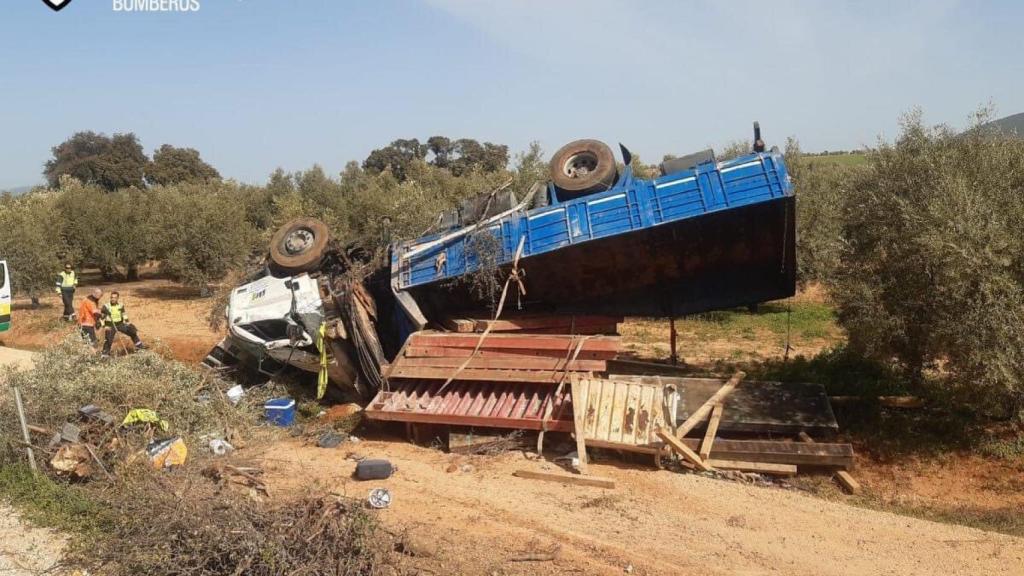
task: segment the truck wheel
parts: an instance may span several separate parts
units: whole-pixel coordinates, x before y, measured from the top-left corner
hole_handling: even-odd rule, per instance
[[[549,164],[550,177],[557,188],[567,193],[568,197],[576,197],[592,192],[605,190],[613,186],[617,178],[617,169],[612,151],[606,144],[596,140],[585,139],[572,142],[564,146],[556,152]]]
[[[323,222],[312,218],[298,218],[287,223],[276,231],[270,242],[270,259],[275,269],[288,274],[295,274],[316,270],[320,265],[329,240],[329,235],[327,227]]]

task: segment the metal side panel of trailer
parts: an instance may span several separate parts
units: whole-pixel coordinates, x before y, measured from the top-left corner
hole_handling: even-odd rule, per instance
[[[521,268],[525,270],[526,303],[542,309],[579,313],[602,312],[630,315],[677,315],[748,304],[790,296],[795,290],[795,198],[780,154],[762,152],[649,180],[634,179],[629,168],[611,190],[531,210],[512,211],[480,226],[478,230],[458,230],[397,244],[391,256],[396,289],[412,294],[426,311],[459,309],[470,301],[464,290],[447,282],[474,272],[480,266],[472,245],[474,235],[485,229],[498,239],[498,262],[508,267],[520,242],[524,243]]]

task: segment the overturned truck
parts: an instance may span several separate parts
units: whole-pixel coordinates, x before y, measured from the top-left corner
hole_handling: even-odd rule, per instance
[[[669,317],[754,304],[793,295],[795,288],[795,198],[783,159],[777,149],[766,150],[756,124],[752,153],[719,162],[711,150],[665,161],[657,178],[647,179],[634,176],[630,151],[621,146],[621,168],[609,147],[595,140],[579,140],[560,149],[550,161],[550,181],[536,185],[522,198],[505,188],[470,199],[440,218],[440,230],[421,237],[391,242],[386,261],[373,266],[365,255],[332,243],[325,225],[313,219],[296,219],[278,230],[271,242],[267,267],[248,282],[235,288],[226,311],[228,334],[205,361],[214,368],[244,365],[264,374],[273,374],[285,366],[326,373],[331,385],[366,403],[387,385],[391,365],[413,336],[429,327],[444,330],[450,319],[483,308],[462,280],[490,266],[500,278],[512,277],[516,311],[538,316],[633,315]],[[479,345],[459,353],[468,357],[484,353]]]

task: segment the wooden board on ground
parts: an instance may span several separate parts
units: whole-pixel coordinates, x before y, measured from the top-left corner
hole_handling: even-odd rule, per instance
[[[513,475],[521,478],[557,482],[565,484],[597,487],[611,489],[615,488],[615,482],[611,479],[600,477],[544,472],[525,470],[516,470]]]
[[[723,403],[724,412],[719,428],[720,432],[797,434],[801,429],[824,438],[833,437],[838,430],[838,425],[823,386],[817,384],[772,382],[768,381],[744,380]],[[658,382],[678,387],[680,398],[676,417],[679,422],[684,421],[726,382],[722,379],[624,375],[614,374],[608,378],[654,384]],[[618,361],[610,361],[611,366]]]
[[[840,470],[836,472],[835,476],[837,480],[844,489],[851,494],[858,494],[861,489],[860,483],[856,481],[850,473],[845,470]],[[810,444],[817,444],[806,432],[802,431],[798,435],[801,441]]]
[[[694,466],[703,471],[709,471],[713,469],[701,459],[699,455],[673,435],[673,433],[669,428],[663,427],[657,430],[657,434],[667,445],[670,448]]]
[[[714,405],[709,420],[700,449],[699,454],[704,461],[708,460],[719,425],[723,410],[723,404],[720,402]]]
[[[684,422],[677,427],[674,432],[677,438],[682,438],[691,430],[708,418],[715,405],[721,404],[743,379],[746,375],[743,371],[738,371],[727,381],[708,399],[698,408],[695,409]]]
[[[781,476],[796,476],[798,469],[796,465],[752,462],[742,462],[738,461],[709,459],[707,463],[715,469],[726,470],[733,470],[747,472],[753,472],[770,475]]]

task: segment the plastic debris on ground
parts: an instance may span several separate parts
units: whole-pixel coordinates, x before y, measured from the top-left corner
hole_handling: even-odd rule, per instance
[[[154,442],[149,445],[146,450],[149,457],[154,468],[159,469],[165,469],[182,465],[186,462],[188,451],[183,439],[178,437],[168,439]]]
[[[390,492],[384,488],[376,488],[371,490],[368,497],[368,503],[371,508],[378,509],[384,509],[390,506],[392,498]]]

